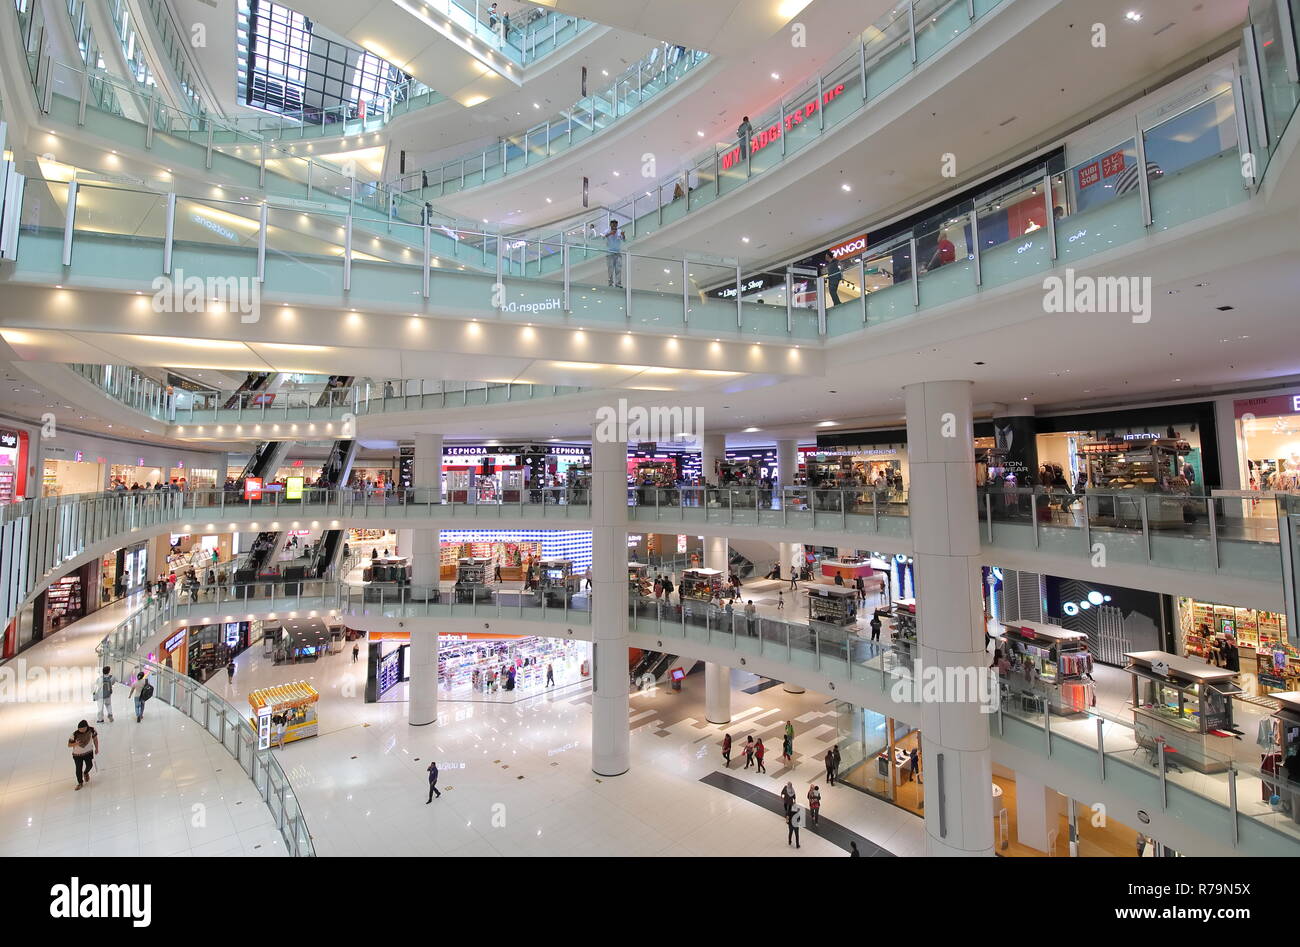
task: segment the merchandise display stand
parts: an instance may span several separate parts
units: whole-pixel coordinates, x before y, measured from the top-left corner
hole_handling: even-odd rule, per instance
[[[251,691],[247,697],[252,709],[250,724],[259,735],[259,743],[263,748],[319,735],[316,708],[320,696],[313,686],[302,681]]]
[[[1087,493],[1088,513],[1092,525],[1132,526],[1144,522],[1143,505],[1146,509],[1145,522],[1149,528],[1182,528],[1185,523],[1186,498],[1191,495],[1191,485],[1184,476],[1184,458],[1193,450],[1188,442],[1178,438],[1154,438],[1135,440],[1123,438],[1106,438],[1079,445],[1079,458],[1087,466],[1089,487],[1099,493]],[[1131,492],[1133,496],[1097,495]]]
[[[1230,740],[1234,733],[1232,696],[1241,690],[1233,681],[1236,673],[1160,651],[1127,653],[1127,670],[1132,676],[1132,699],[1135,735],[1139,746],[1147,751],[1148,761],[1154,763],[1163,743],[1167,766],[1186,766],[1205,774],[1227,770],[1227,757],[1232,751]]]
[[[1054,713],[1065,715],[1086,711],[1095,704],[1095,685],[1092,678],[1093,661],[1086,634],[1043,623],[1021,621],[1014,624],[1003,624],[1002,650],[1011,667],[1001,675],[1009,696],[1025,712],[1041,712],[1045,705]]]
[[[830,585],[809,585],[805,587],[807,593],[809,610],[808,615],[810,622],[819,622],[841,626],[853,625],[857,618],[857,593],[853,588]]]
[[[648,575],[648,566],[642,563],[628,562],[629,593],[634,597],[638,596],[646,597],[652,594],[652,584]]]
[[[684,570],[680,582],[681,597],[705,601],[710,601],[716,592],[720,594],[723,586],[723,573],[717,569],[698,568]]]
[[[547,607],[564,607],[569,598],[576,590],[577,580],[573,573],[573,564],[568,560],[548,559],[539,562],[539,588],[542,599]]]

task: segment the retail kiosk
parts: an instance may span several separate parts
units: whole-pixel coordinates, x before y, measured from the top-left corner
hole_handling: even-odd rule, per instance
[[[1261,761],[1261,770],[1278,776],[1277,781],[1263,780],[1263,802],[1269,802],[1274,794],[1279,796],[1282,810],[1289,812],[1293,822],[1300,824],[1300,777],[1300,729],[1300,691],[1270,694],[1280,707],[1263,726],[1271,727],[1271,745]]]
[[[302,681],[251,691],[247,698],[252,709],[250,723],[258,735],[260,748],[292,742],[319,735],[316,710],[319,694],[313,686]]]
[[[1003,623],[1001,647],[1011,669],[1001,676],[1009,697],[1023,711],[1041,713],[1045,706],[1055,713],[1064,715],[1083,712],[1095,704],[1095,686],[1091,677],[1093,663],[1086,634],[1043,623],[1020,621],[1012,624]]]
[[[486,557],[471,557],[461,557],[458,562],[455,586],[457,602],[489,601],[490,596],[487,588],[492,575],[491,567],[493,560]]]
[[[592,469],[589,464],[569,467],[566,474],[569,496],[569,503],[576,505],[588,505],[590,501],[590,491],[592,479]]]
[[[649,596],[652,591],[652,584],[648,576],[648,566],[642,563],[628,562],[629,595],[635,596]]]
[[[445,473],[446,493],[449,503],[476,503],[478,498],[477,475],[477,468],[472,466],[448,466]]]
[[[682,599],[694,599],[704,601],[708,601],[712,599],[715,593],[720,594],[723,586],[723,573],[717,569],[697,568],[683,570],[680,586],[680,592]]]
[[[850,586],[856,578],[861,577],[865,579],[874,576],[874,569],[869,558],[852,556],[835,559],[823,559],[820,564],[822,575],[833,581],[836,575],[840,576]]]
[[[539,562],[539,588],[542,599],[547,607],[563,607],[575,590],[577,581],[573,573],[573,565],[569,560],[545,559]]]
[[[1154,762],[1163,740],[1167,763],[1175,767],[1186,766],[1206,774],[1226,771],[1234,734],[1232,696],[1241,691],[1234,682],[1235,672],[1179,657],[1169,652],[1147,651],[1125,654],[1129,662],[1126,669],[1132,676],[1132,698],[1135,735],[1140,746],[1148,751],[1148,762]]]
[[[1185,522],[1185,510],[1192,487],[1184,475],[1185,459],[1192,449],[1189,443],[1179,438],[1130,435],[1100,439],[1080,445],[1079,458],[1086,465],[1091,491],[1087,494],[1090,523],[1094,525],[1134,526],[1143,522],[1143,505],[1146,509],[1146,522],[1149,528],[1182,528]],[[1132,497],[1104,495],[1115,493],[1131,493]]]
[[[508,503],[519,503],[523,497],[526,486],[526,468],[522,466],[499,467],[496,473],[500,486],[499,494],[502,501]]]
[[[854,624],[857,617],[857,593],[853,588],[830,585],[806,585],[809,610],[808,614],[809,620],[842,626]]]

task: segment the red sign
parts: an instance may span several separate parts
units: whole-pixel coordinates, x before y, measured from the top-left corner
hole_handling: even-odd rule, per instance
[[[1234,401],[1234,415],[1238,420],[1248,414],[1257,417],[1266,417],[1300,413],[1300,394],[1289,394],[1285,395],[1238,400]]]
[[[867,249],[868,234],[864,234],[831,247],[828,251],[836,261],[856,255]]]
[[[1078,169],[1077,173],[1078,187],[1082,189],[1097,183],[1100,179],[1100,162],[1095,161]]]
[[[250,477],[245,480],[244,497],[248,500],[259,500],[262,498],[263,486],[263,482],[261,478],[254,478]]]
[[[751,154],[781,139],[781,134],[817,114],[819,107],[828,104],[844,91],[845,86],[840,84],[824,92],[819,100],[815,97],[796,109],[789,111],[785,114],[784,128],[779,120],[751,137],[750,142]],[[726,171],[744,160],[741,148],[737,146],[721,156],[721,168]]]
[[[261,406],[270,405],[274,403],[277,394],[273,392],[256,393],[249,403],[253,406]]]
[[[1111,177],[1123,171],[1125,167],[1125,153],[1121,150],[1106,156],[1101,159],[1101,170],[1103,177]]]

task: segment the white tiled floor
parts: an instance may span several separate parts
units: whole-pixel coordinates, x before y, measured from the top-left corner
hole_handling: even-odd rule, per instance
[[[96,705],[78,693],[65,701],[0,702],[0,854],[56,856],[209,855],[283,855],[283,844],[269,812],[236,762],[199,726],[160,702],[149,703],[143,723],[136,724],[123,688],[117,688],[115,723],[95,723]],[[36,645],[5,666],[10,674],[39,667],[92,667],[97,663],[94,648],[107,630],[124,616],[126,605],[119,602]],[[78,793],[67,738],[82,717],[99,730],[101,747],[89,785]]]
[[[240,657],[234,682],[213,678],[214,689],[241,708],[246,691],[278,681],[309,679],[320,692],[321,736],[276,751],[299,798],[319,855],[846,855],[842,850],[805,832],[802,851],[787,848],[784,821],[752,803],[698,782],[719,764],[720,729],[687,719],[671,726],[669,737],[656,736],[655,716],[633,699],[632,769],[621,777],[602,779],[590,772],[590,708],[570,691],[510,705],[443,703],[441,726],[412,728],[405,722],[406,704],[364,704],[364,662],[352,663],[350,649],[309,664],[275,667],[255,647]],[[263,855],[284,853],[268,811],[239,767],[218,743],[181,714],[155,701],[137,726],[120,692],[116,723],[99,725],[103,751],[88,789],[77,793],[65,739],[81,716],[94,717],[92,703],[0,704],[0,855]],[[848,788],[828,792],[823,814],[901,855],[921,854],[924,844],[921,820]],[[93,665],[93,647],[125,609],[115,604],[22,654],[28,665]],[[774,687],[755,696],[737,695],[735,707],[781,708],[784,694]],[[425,766],[432,757],[440,762],[443,797],[426,806]],[[799,787],[822,771],[810,745],[802,746],[811,757],[793,775]],[[733,768],[730,772],[777,792],[780,782]],[[703,688],[702,675],[693,675],[686,687]]]

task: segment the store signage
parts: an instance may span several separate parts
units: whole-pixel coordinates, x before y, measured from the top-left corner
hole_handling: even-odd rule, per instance
[[[654,454],[657,449],[657,442],[642,442],[637,444],[637,451],[647,454]]]
[[[747,293],[758,290],[761,290],[767,287],[767,281],[762,278],[751,278],[742,282],[740,287],[741,293]],[[735,298],[736,294],[736,287],[732,286],[721,289],[717,295],[721,298]]]
[[[1109,178],[1123,171],[1125,167],[1125,156],[1123,150],[1119,150],[1078,168],[1077,173],[1078,188],[1082,189],[1092,186],[1104,178]]]
[[[146,460],[142,457],[138,457],[136,463],[137,466],[144,466]]]
[[[18,434],[14,432],[4,431],[0,431],[0,448],[16,449],[18,446]]]
[[[285,498],[291,500],[302,499],[305,478],[300,477],[290,477],[286,479],[286,483]]]
[[[187,633],[187,629],[182,629],[163,643],[163,650],[170,652],[174,652],[185,638]]]
[[[833,246],[829,250],[832,257],[837,260],[852,256],[862,252],[867,248],[868,234],[863,235]]]
[[[1125,434],[1122,439],[1127,441],[1144,440],[1150,440],[1159,439],[1161,435],[1157,433],[1145,432],[1144,433],[1130,434]]]
[[[679,553],[687,553],[687,536],[683,534],[678,534],[677,537],[676,551]]]
[[[294,460],[291,464],[292,467],[304,467],[304,461],[300,459]]]
[[[1169,675],[1169,666],[1167,662],[1162,660],[1152,661],[1151,667],[1151,671],[1156,675],[1164,677]]]
[[[82,462],[84,458],[84,452],[80,450],[74,451],[74,462]]]
[[[840,84],[831,89],[824,91],[820,99],[815,97],[802,105],[785,113],[784,125],[778,120],[750,138],[750,148],[752,154],[779,140],[784,132],[817,114],[819,107],[826,105],[842,94],[845,88],[844,84]],[[739,144],[721,156],[721,169],[726,170],[742,162],[745,157]]]
[[[1283,395],[1239,400],[1234,401],[1234,416],[1238,419],[1271,416],[1283,414],[1300,413],[1300,394],[1287,394]]]
[[[259,500],[262,498],[263,486],[263,482],[261,478],[255,478],[251,477],[246,479],[244,493],[245,499],[250,500]]]

